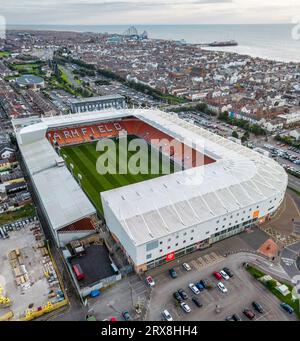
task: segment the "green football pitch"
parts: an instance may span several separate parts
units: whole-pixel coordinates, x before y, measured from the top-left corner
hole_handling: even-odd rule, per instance
[[[102,214],[103,210],[100,195],[101,192],[144,181],[158,177],[166,174],[166,170],[170,169],[170,174],[180,170],[180,167],[171,162],[168,158],[160,153],[155,153],[156,157],[151,156],[151,146],[148,145],[137,151],[127,151],[127,165],[131,158],[138,152],[144,156],[148,165],[146,174],[139,173],[137,174],[133,174],[129,171],[122,175],[119,169],[119,162],[120,156],[119,145],[120,145],[118,140],[113,140],[116,144],[116,156],[113,149],[112,152],[105,150],[104,152],[95,150],[98,142],[89,143],[61,148],[61,155],[65,160],[68,167],[71,170],[70,164],[73,164],[73,175],[78,181],[78,174],[82,176],[81,183],[82,187],[100,214]],[[98,173],[96,165],[98,159],[104,153],[108,158],[110,163],[116,161],[116,168],[117,172],[114,175],[109,173],[104,175]],[[157,174],[152,174],[151,169],[154,161],[158,168]],[[130,136],[127,140],[131,140],[135,137]],[[135,165],[140,166],[139,161]]]

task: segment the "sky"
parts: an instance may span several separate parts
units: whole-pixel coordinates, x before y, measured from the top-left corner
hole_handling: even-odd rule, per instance
[[[295,0],[0,0],[0,13],[9,25],[25,24],[34,25],[46,24],[75,25],[140,24],[244,24],[271,23],[291,23],[296,21],[300,22],[300,0]]]

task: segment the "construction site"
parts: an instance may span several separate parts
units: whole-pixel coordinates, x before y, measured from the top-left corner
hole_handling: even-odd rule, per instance
[[[63,289],[56,266],[53,260],[39,222],[36,218],[30,222],[22,224],[17,228],[10,227],[7,232],[7,238],[0,240],[0,320],[32,320],[61,307],[68,304],[68,300]]]

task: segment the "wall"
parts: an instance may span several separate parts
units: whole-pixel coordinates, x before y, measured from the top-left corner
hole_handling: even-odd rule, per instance
[[[105,201],[106,200],[102,200],[103,209],[106,222],[108,228],[122,243],[122,245],[126,250],[131,259],[136,263],[138,261],[137,256],[137,249],[133,242],[129,237],[127,233],[126,233],[118,220]]]
[[[166,236],[157,240],[157,246],[151,250],[147,250],[147,245],[152,242],[138,246],[134,246],[113,214],[107,206],[104,210],[108,227],[119,239],[135,263],[135,268],[139,270],[145,268],[144,264],[165,256],[170,253],[187,248],[196,243],[209,239],[210,244],[241,232],[247,227],[265,216],[272,215],[278,208],[281,204],[285,193],[279,193],[261,202],[224,215],[198,225],[192,226],[188,228]],[[134,253],[134,249],[136,249],[136,257],[132,256]],[[220,233],[225,230],[227,233]],[[152,255],[148,259],[147,255]]]
[[[60,247],[64,247],[67,244],[74,240],[81,239],[95,233],[94,229],[93,231],[89,231],[81,232],[80,231],[76,232],[60,232],[58,231],[57,233],[59,245]]]

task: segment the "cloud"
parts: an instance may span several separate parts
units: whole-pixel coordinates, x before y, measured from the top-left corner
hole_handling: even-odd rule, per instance
[[[120,24],[167,24],[226,23],[290,22],[295,13],[300,13],[300,7],[299,0],[205,0],[0,0],[0,14],[5,16],[9,24],[60,24],[83,25]]]

